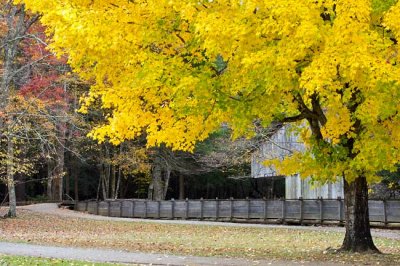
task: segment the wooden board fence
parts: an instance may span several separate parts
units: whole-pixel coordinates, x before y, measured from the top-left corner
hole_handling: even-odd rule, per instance
[[[129,199],[98,201],[85,201],[77,202],[75,206],[75,210],[92,214],[115,217],[140,218],[163,219],[206,219],[226,221],[241,220],[264,222],[276,222],[317,223],[332,222],[343,223],[344,219],[344,203],[342,199],[321,199],[307,200],[303,199],[293,200],[238,199],[190,200],[150,201],[152,200]],[[400,200],[370,200],[369,205],[370,221],[384,225],[400,223]]]

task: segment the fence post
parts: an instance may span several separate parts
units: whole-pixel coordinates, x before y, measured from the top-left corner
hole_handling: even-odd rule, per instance
[[[132,218],[135,218],[135,200],[132,200]]]
[[[186,208],[185,217],[187,220],[189,217],[189,202],[187,197],[185,200],[186,205],[185,203]]]
[[[203,220],[204,218],[204,210],[203,206],[204,208],[203,204],[204,206],[203,198],[200,198],[200,220]]]
[[[303,198],[301,197],[299,197],[300,205],[300,215],[299,220],[301,225],[303,222],[303,207],[304,209],[303,202]]]
[[[111,201],[107,201],[108,205],[108,216],[111,217]]]
[[[386,226],[388,225],[387,212],[387,202],[385,198],[383,201],[384,218],[384,225]]]
[[[319,197],[318,199],[319,201],[320,217],[320,222],[322,225],[323,221],[323,197]]]
[[[148,210],[147,211],[148,207],[147,209],[148,205],[148,203],[147,205],[148,201],[147,198],[144,202],[144,217],[142,218],[147,218],[147,214]]]
[[[96,215],[99,215],[99,202],[97,199],[96,204]]]
[[[282,205],[282,222],[281,222],[282,224],[285,223],[286,209],[286,203],[285,199],[281,199]]]
[[[343,215],[342,217],[343,209],[342,200],[340,196],[337,197],[337,198],[339,206],[338,208],[339,214],[338,212],[339,220],[339,225],[342,225],[343,223]]]
[[[171,200],[171,215],[172,217],[170,218],[175,219],[175,201],[173,197]]]
[[[233,221],[233,210],[234,212],[233,206],[234,200],[233,202],[233,197],[230,197],[230,221]]]
[[[161,217],[161,201],[160,200],[156,201],[158,202],[157,215],[158,219],[162,218]]]
[[[264,206],[263,213],[263,217],[265,223],[267,219],[267,200],[264,196],[263,198]]]
[[[123,211],[123,202],[121,199],[120,204],[120,213],[119,217],[122,217]]]
[[[217,196],[216,198],[216,204],[215,202],[216,206],[215,219],[217,221],[218,221],[219,215],[219,200]]]
[[[85,212],[88,212],[88,207],[89,201],[86,201],[85,208]]]

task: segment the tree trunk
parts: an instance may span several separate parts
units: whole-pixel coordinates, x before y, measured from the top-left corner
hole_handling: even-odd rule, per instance
[[[147,196],[149,200],[153,200],[154,188],[154,183],[153,181],[149,184],[148,191],[148,196]],[[139,191],[137,197],[137,198],[141,197],[139,195]]]
[[[359,176],[356,180],[349,184],[345,179],[344,182],[345,210],[346,234],[340,251],[363,252],[379,252],[373,242],[370,230],[368,200],[368,187],[366,179],[364,176]]]
[[[167,165],[167,169],[165,170],[163,183],[163,198],[161,199],[165,200],[166,198],[166,197],[168,190],[171,173],[171,170],[170,170]]]
[[[185,192],[184,181],[184,177],[181,173],[179,176],[179,199],[182,200],[185,198]]]
[[[162,175],[162,171],[161,166],[157,161],[153,167],[152,175],[153,179],[153,200],[163,200],[164,193],[163,192]]]
[[[120,191],[120,186],[122,173],[120,165],[118,168],[118,172],[117,181],[116,187],[114,195],[114,199],[117,199],[119,197]]]
[[[65,194],[69,196],[67,197],[70,197],[70,173],[67,173],[65,176]]]
[[[111,165],[110,168],[111,173],[110,174],[110,178],[111,182],[110,180],[111,186],[110,191],[111,193],[110,198],[114,199],[117,197],[115,196],[116,190],[116,172],[115,165]]]
[[[54,170],[52,162],[50,158],[47,163],[47,198],[50,200],[54,199],[53,198],[53,191],[52,187],[53,175]]]
[[[63,197],[63,180],[64,170],[63,172],[64,166],[64,162],[63,158],[57,158],[57,165],[55,168],[55,175],[53,179],[53,200],[58,201],[62,201]]]
[[[58,125],[60,135],[58,136],[59,140],[58,146],[57,146],[56,150],[57,154],[56,159],[55,173],[55,177],[53,181],[53,199],[57,201],[62,201],[63,199],[63,192],[64,168],[65,147],[66,127],[66,123],[60,123],[62,124]]]
[[[22,174],[17,174],[19,175],[15,175],[16,183],[15,187],[16,193],[16,198],[17,202],[20,201],[26,201],[26,175]]]
[[[74,197],[75,201],[79,201],[79,178],[78,171],[75,169],[72,170],[72,174],[74,181]]]
[[[106,143],[105,145],[105,155],[106,161],[103,163],[105,171],[104,174],[104,185],[106,196],[105,198],[109,198],[111,197],[110,192],[110,183],[111,171],[110,158],[110,152],[108,147]]]
[[[8,217],[16,217],[16,197],[15,190],[14,173],[13,164],[14,150],[13,143],[10,136],[7,139],[7,184],[9,196],[9,206]]]
[[[106,178],[104,166],[102,163],[101,163],[97,165],[99,172],[100,175],[99,180],[99,185],[98,190],[101,188],[102,196],[104,200],[107,199],[107,195],[106,186],[107,186],[106,182]],[[98,195],[98,199],[99,197],[99,195]],[[98,193],[99,194],[99,191],[98,192]]]
[[[100,192],[102,181],[102,164],[99,163],[97,166],[99,173],[99,178],[97,190],[96,200],[98,201],[100,198]]]
[[[117,183],[116,186],[114,194],[114,199],[116,199],[121,196],[120,189],[121,184],[122,172],[121,165],[118,165]],[[123,153],[123,143],[121,143],[118,150],[118,154],[120,157]]]

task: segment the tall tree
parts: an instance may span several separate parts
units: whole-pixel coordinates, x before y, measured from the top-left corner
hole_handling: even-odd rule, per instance
[[[18,53],[20,48],[20,44],[26,35],[29,29],[38,19],[38,15],[28,16],[23,5],[19,6],[12,5],[11,1],[4,0],[0,2],[2,6],[0,10],[0,26],[2,29],[0,52],[1,52],[0,60],[1,68],[0,93],[0,110],[8,115],[4,115],[1,120],[1,138],[6,137],[6,160],[4,161],[7,167],[6,173],[6,177],[9,197],[10,207],[8,215],[11,217],[16,217],[16,201],[14,175],[15,173],[15,164],[14,160],[15,156],[13,131],[16,123],[14,114],[5,112],[9,102],[13,95],[13,91],[17,85],[16,81],[21,77],[21,73],[26,66],[21,67],[18,63]]]
[[[400,159],[400,137],[398,129],[400,122],[399,88],[400,74],[398,46],[400,2],[395,1],[373,0],[327,0],[323,1],[297,0],[258,1],[254,0],[180,1],[163,0],[129,1],[122,0],[104,1],[81,1],[23,0],[32,10],[43,13],[42,22],[49,26],[49,32],[53,37],[52,47],[60,54],[68,52],[70,65],[84,78],[96,81],[87,98],[86,105],[101,98],[103,108],[113,109],[108,122],[94,130],[92,135],[100,141],[107,139],[116,144],[126,139],[134,138],[146,130],[148,145],[164,144],[175,149],[192,150],[196,141],[203,140],[224,121],[234,129],[234,136],[251,135],[254,130],[254,122],[267,126],[272,122],[293,123],[306,145],[306,153],[293,155],[282,162],[273,161],[283,173],[295,172],[321,180],[345,179],[346,233],[342,249],[352,251],[377,251],[370,233],[368,209],[368,183],[378,180],[376,174],[380,169],[393,170]]]
[[[39,16],[30,14],[25,9],[25,5],[13,5],[11,1],[2,0],[0,8],[0,76],[1,148],[1,155],[2,167],[6,166],[7,170],[2,172],[6,177],[10,203],[9,216],[16,216],[16,204],[14,175],[26,176],[35,172],[39,158],[52,158],[56,163],[55,171],[58,182],[52,182],[50,188],[54,195],[62,195],[62,189],[64,156],[64,145],[66,122],[72,117],[67,115],[66,82],[61,81],[63,76],[69,69],[62,58],[58,60],[46,47],[44,28],[38,21]],[[57,201],[62,196],[56,196]]]

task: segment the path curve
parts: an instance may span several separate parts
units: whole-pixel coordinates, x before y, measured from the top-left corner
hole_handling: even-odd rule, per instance
[[[15,243],[4,242],[0,242],[0,254],[53,258],[84,261],[99,262],[132,264],[147,265],[160,265],[179,266],[183,265],[198,266],[209,266],[213,265],[228,266],[241,266],[245,265],[264,266],[264,265],[289,266],[302,265],[317,266],[322,264],[319,262],[296,262],[288,261],[266,260],[255,260],[232,258],[204,257],[190,256],[180,256],[163,254],[131,252],[104,249],[65,247],[56,247],[39,245]],[[345,265],[331,262],[324,262],[324,266],[332,266]]]

